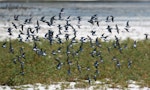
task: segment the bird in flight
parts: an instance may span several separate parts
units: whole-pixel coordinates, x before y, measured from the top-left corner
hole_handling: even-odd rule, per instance
[[[62,20],[62,15],[64,12],[64,8],[62,8],[59,13],[59,20]]]

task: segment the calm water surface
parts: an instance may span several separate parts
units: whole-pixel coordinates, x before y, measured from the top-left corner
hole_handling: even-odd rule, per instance
[[[32,13],[34,15],[54,15],[58,14],[59,11],[62,7],[66,9],[65,11],[68,15],[77,16],[77,15],[84,16],[90,16],[94,14],[98,14],[100,16],[105,16],[112,15],[120,17],[120,16],[131,17],[136,17],[141,16],[146,17],[150,17],[150,2],[130,2],[132,3],[126,2],[120,2],[116,3],[110,2],[112,3],[92,2],[60,2],[62,3],[57,2],[54,2],[50,3],[0,3],[0,15],[11,15],[15,13],[16,15],[17,13],[19,14],[21,13],[26,15],[30,13]],[[22,12],[17,12],[17,10],[22,10]],[[10,10],[6,10],[7,7]],[[1,12],[6,11],[3,13]]]
[[[116,16],[119,21],[133,20],[131,21],[150,21],[150,2],[116,2],[118,3],[113,2],[109,3],[109,2],[72,2],[57,2],[39,3],[41,2],[35,3],[20,3],[14,2],[16,3],[0,3],[0,19],[3,20],[10,18],[13,18],[13,16],[18,14],[24,16],[20,19],[24,19],[30,15],[34,16],[35,17],[40,18],[41,16],[45,16],[50,18],[51,16],[56,15],[58,16],[58,14],[61,8],[65,8],[65,12],[64,16],[79,16],[91,18],[89,17],[95,14],[96,14],[100,17],[105,17],[105,18],[110,15]]]

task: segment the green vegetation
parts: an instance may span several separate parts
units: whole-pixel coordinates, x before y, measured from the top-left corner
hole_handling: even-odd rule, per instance
[[[96,75],[97,80],[104,81],[102,82],[109,83],[113,83],[113,88],[117,85],[120,85],[127,88],[128,84],[126,81],[131,80],[138,81],[136,82],[141,82],[142,80],[142,86],[146,86],[150,87],[150,71],[149,67],[150,63],[150,40],[145,40],[137,41],[137,47],[133,49],[133,45],[134,41],[130,39],[125,40],[120,42],[120,46],[122,47],[122,53],[116,48],[113,47],[113,43],[116,41],[103,42],[99,39],[100,44],[101,42],[101,47],[95,46],[97,45],[93,42],[94,47],[90,46],[90,42],[87,42],[83,43],[83,50],[79,52],[79,55],[75,55],[75,51],[77,51],[82,43],[76,43],[69,47],[69,51],[71,52],[67,57],[66,51],[67,47],[70,43],[70,41],[67,41],[62,44],[54,43],[51,46],[48,41],[44,39],[41,39],[41,41],[36,41],[37,46],[39,49],[46,50],[46,56],[39,55],[34,51],[33,50],[34,42],[24,43],[26,42],[18,42],[18,40],[12,40],[11,42],[14,49],[14,53],[10,53],[9,50],[10,45],[10,41],[6,41],[6,48],[0,47],[0,85],[14,85],[31,84],[38,83],[49,84],[54,82],[71,81],[79,82],[85,80],[89,77],[92,82],[94,81],[93,77]],[[61,63],[63,63],[60,69],[55,68],[59,62],[55,59],[59,57]],[[19,60],[24,63],[24,74],[21,74],[21,65]],[[84,86],[89,84],[87,83],[82,83],[84,84],[79,85],[81,84],[76,85],[76,87],[86,87]],[[94,50],[95,47],[96,51],[96,54],[92,57],[90,53]],[[77,61],[81,67],[81,71],[80,73],[77,67]],[[117,61],[119,61],[121,65],[119,70],[117,66]],[[21,52],[25,52],[25,58],[21,57]],[[97,69],[94,65],[94,63],[98,60],[98,64]],[[59,47],[63,47],[61,52],[57,52],[57,51]],[[132,67],[128,68],[129,59],[131,62],[132,60],[131,66]],[[56,51],[56,55],[52,55],[52,51]],[[3,40],[0,44],[1,45],[1,47],[4,42]],[[117,60],[113,59],[114,55],[115,56]],[[23,50],[21,51],[20,47],[23,47]],[[70,74],[67,73],[70,68]],[[67,61],[68,56],[70,61]],[[97,74],[95,70],[98,70]],[[110,80],[108,82],[106,78]],[[127,45],[126,49],[124,46]],[[107,47],[109,47],[109,51],[108,49]],[[86,69],[91,68],[88,70]],[[103,63],[102,61],[103,58]],[[16,59],[16,64],[15,62]],[[70,62],[69,64],[67,63]]]

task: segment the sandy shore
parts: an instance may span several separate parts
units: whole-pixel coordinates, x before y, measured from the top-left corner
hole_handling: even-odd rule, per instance
[[[75,88],[75,85],[80,83],[78,82],[59,82],[48,85],[44,85],[44,84],[37,83],[33,85],[30,84],[18,86],[0,86],[0,90],[12,90],[21,89],[25,90],[23,89],[28,90],[36,90],[34,89],[38,90],[36,89],[41,90],[46,90],[44,89],[51,90],[63,90],[61,89],[66,90],[96,90],[94,89],[99,90],[123,90],[121,89],[126,90],[149,90],[150,88],[146,87],[141,87],[134,81],[129,81],[130,83],[128,86],[128,88],[122,88],[122,87],[118,85],[117,87],[113,88],[111,84],[106,84],[103,82],[97,81],[92,84],[94,85],[90,85],[85,88]],[[63,87],[65,88],[62,88]]]

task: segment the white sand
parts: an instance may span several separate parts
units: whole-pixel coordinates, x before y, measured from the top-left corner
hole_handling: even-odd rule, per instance
[[[66,90],[96,90],[94,89],[99,90],[123,90],[121,89],[130,90],[150,90],[150,88],[146,87],[141,87],[138,85],[137,85],[135,81],[130,81],[130,85],[129,83],[128,88],[120,88],[122,87],[118,85],[118,86],[114,88],[113,89],[111,84],[106,84],[102,82],[98,81],[94,82],[92,82],[92,85],[90,85],[84,88],[75,88],[75,85],[80,83],[78,82],[60,82],[53,84],[48,85],[44,85],[39,83],[33,84],[35,85],[27,84],[29,85],[14,86],[0,86],[0,90],[14,90],[18,89],[29,90],[46,90],[44,89],[51,90],[63,90],[61,89]]]

